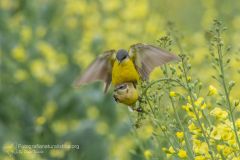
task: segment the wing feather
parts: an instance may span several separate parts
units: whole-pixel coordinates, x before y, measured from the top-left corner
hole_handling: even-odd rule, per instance
[[[130,56],[136,57],[135,58],[135,64],[139,70],[138,70],[144,80],[147,79],[148,79],[149,75],[154,68],[162,65],[172,61],[180,59],[175,55],[152,45],[150,45],[138,43],[139,44],[132,45],[130,48],[129,52]]]
[[[111,81],[111,69],[112,71],[111,60],[112,54],[115,53],[115,50],[109,50],[107,51],[106,51],[94,61],[93,61],[83,74],[79,78],[78,77],[74,83],[75,88],[76,87],[80,87],[79,86],[97,81],[104,81],[105,83],[105,92],[107,91],[110,85]]]

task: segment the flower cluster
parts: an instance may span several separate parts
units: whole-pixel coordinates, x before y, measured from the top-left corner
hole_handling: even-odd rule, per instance
[[[167,145],[162,147],[162,151],[166,153],[167,159],[182,159],[209,160],[221,159],[224,160],[240,159],[240,148],[239,137],[240,129],[239,127],[240,119],[235,117],[238,115],[235,109],[238,107],[238,100],[233,101],[230,93],[235,83],[231,81],[224,75],[226,68],[229,64],[229,60],[225,61],[225,56],[223,56],[223,44],[221,36],[224,30],[223,30],[220,22],[216,20],[212,30],[213,37],[210,49],[211,55],[213,58],[213,69],[218,72],[212,76],[217,82],[218,88],[215,88],[216,84],[209,84],[207,89],[202,88],[203,84],[199,79],[194,80],[191,75],[192,66],[191,66],[189,57],[183,54],[180,55],[181,60],[176,67],[171,65],[162,67],[164,77],[150,83],[145,86],[142,86],[145,102],[140,102],[140,104],[145,103],[145,119],[152,119],[152,125],[155,126],[152,136],[157,139],[158,133],[166,139]],[[169,44],[167,41],[171,38],[160,38],[160,44]],[[166,112],[165,112],[158,108],[163,104],[167,104]],[[172,32],[173,40],[178,41],[178,37],[173,34],[176,34],[173,29]],[[177,46],[182,49],[180,42]],[[164,144],[161,140],[159,145]],[[169,119],[169,117],[174,117],[174,119]],[[153,87],[155,84],[157,87]],[[158,92],[160,96],[157,96]]]

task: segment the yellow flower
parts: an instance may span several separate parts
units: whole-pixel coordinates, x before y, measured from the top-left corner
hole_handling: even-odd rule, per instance
[[[170,154],[171,152],[171,154],[175,153],[174,149],[171,145],[168,150]]]
[[[140,128],[138,128],[137,133],[138,134],[140,138],[145,139],[145,140],[151,137],[153,133],[154,129],[151,123],[148,122],[144,124],[145,125]]]
[[[238,118],[235,122],[236,126],[240,129],[240,118]]]
[[[54,76],[49,73],[46,66],[46,63],[43,63],[45,62],[39,59],[36,59],[34,60],[30,63],[30,67],[32,75],[40,81],[46,84],[47,85],[51,85],[53,84],[55,80]]]
[[[217,151],[220,152],[222,151],[225,146],[223,145],[217,145]]]
[[[192,121],[188,126],[189,131],[194,134],[197,135],[201,132],[201,129],[196,126]]]
[[[182,139],[184,135],[184,132],[177,132],[176,135],[179,139]]]
[[[15,79],[20,82],[26,80],[28,78],[28,74],[25,70],[19,69],[14,73],[14,75]]]
[[[200,140],[194,139],[193,142],[193,149],[195,153],[202,154],[208,154],[209,151],[208,146],[206,142],[201,142]]]
[[[206,107],[206,103],[204,102],[204,98],[203,97],[199,97],[195,102],[195,105],[201,108],[201,109],[205,109]]]
[[[145,150],[144,152],[144,156],[147,160],[151,158],[152,156],[152,152],[149,150]]]
[[[66,20],[66,24],[69,29],[75,29],[77,27],[78,23],[77,19],[74,17],[70,17]]]
[[[206,160],[206,157],[204,156],[196,156],[194,160]]]
[[[232,140],[234,138],[234,134],[231,127],[229,125],[231,124],[222,124],[222,123],[214,127],[210,135],[211,137],[212,138],[216,140],[221,140],[221,139],[225,141]]]
[[[99,117],[99,112],[98,108],[94,106],[89,106],[91,107],[88,107],[87,111],[87,115],[89,119],[94,119],[92,120],[97,119],[98,115]]]
[[[183,109],[187,112],[189,116],[196,120],[197,118],[196,119],[196,115],[193,111],[193,108],[191,104],[187,103],[187,104],[182,106]],[[202,117],[202,113],[197,111],[196,112],[198,115],[200,119]]]
[[[56,111],[57,109],[57,105],[55,101],[48,101],[45,106],[44,113],[43,111],[43,116],[47,118],[47,119],[51,119]]]
[[[228,115],[228,113],[227,112],[222,110],[221,108],[217,107],[213,109],[210,113],[210,115],[214,116],[216,119],[226,119]]]
[[[232,153],[233,153],[233,149],[231,147],[225,146],[227,147],[224,147],[223,151],[223,155],[228,156]]]
[[[208,89],[209,90],[208,94],[209,96],[214,95],[216,95],[218,92],[216,88],[212,85],[210,85]]]
[[[169,96],[172,97],[176,97],[177,96],[176,92],[172,91],[170,91]]]
[[[178,153],[178,156],[181,158],[186,158],[187,156],[187,155],[186,151],[185,151],[181,149],[180,149]]]
[[[40,117],[37,117],[35,121],[37,125],[41,126],[42,125],[46,122],[46,118],[42,116],[38,116]]]
[[[5,143],[3,146],[2,150],[6,153],[13,153],[15,150],[16,149],[13,143]]]
[[[104,135],[108,133],[109,127],[107,123],[102,121],[102,122],[97,123],[96,128],[96,132],[101,135]]]
[[[65,153],[62,149],[51,149],[50,152],[50,156],[54,158],[59,158],[60,159],[64,157]]]
[[[31,42],[30,41],[32,37],[32,29],[28,26],[23,26],[21,31],[20,32],[22,41],[25,43]]]
[[[68,126],[67,121],[61,120],[56,120],[58,121],[54,121],[51,125],[51,128],[55,134],[61,136],[67,133],[68,131],[69,133],[69,124]]]
[[[27,58],[26,52],[24,48],[22,46],[19,46],[15,47],[12,51],[12,57],[16,60],[22,62],[26,60]]]
[[[45,36],[47,31],[45,27],[41,26],[38,26],[36,29],[36,34],[38,38],[41,38]]]
[[[5,1],[0,1],[0,8],[4,10],[8,10],[13,6],[14,2],[15,1],[7,0],[3,0]]]

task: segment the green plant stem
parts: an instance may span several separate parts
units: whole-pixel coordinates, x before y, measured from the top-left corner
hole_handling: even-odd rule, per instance
[[[176,117],[182,131],[184,131],[184,140],[185,138],[187,148],[189,152],[191,158],[194,159],[194,156],[192,148],[190,145],[191,145],[187,136],[185,133],[187,133],[184,128],[182,124],[179,116],[176,110],[176,108],[172,100],[172,98],[169,99],[171,99],[172,107],[174,111]]]
[[[161,130],[166,138],[166,140],[167,138],[170,144],[174,149],[177,154],[177,151],[175,147],[171,141],[168,137],[167,133],[165,131],[161,125],[160,123],[159,125],[159,121],[157,124],[158,126]],[[152,105],[149,100],[148,96],[146,96],[146,99],[151,111],[153,115],[154,119],[157,119],[157,117],[153,109]]]
[[[174,79],[170,78],[163,78],[152,82],[143,90],[142,95],[145,96],[149,88],[156,84],[160,82],[169,81],[174,82],[178,84],[184,88],[185,90],[186,88],[186,86],[180,82]]]
[[[229,96],[229,92],[228,92],[225,78],[225,74],[223,64],[222,46],[220,43],[221,42],[218,42],[217,47],[218,56],[219,60],[219,64],[221,76],[220,76],[222,80],[222,86],[223,86],[226,99],[228,108],[230,112],[230,117],[233,124],[234,132],[237,142],[239,150],[240,150],[240,142],[237,132],[236,124],[235,123],[235,119]],[[218,39],[220,39],[220,31],[216,32],[218,33]]]
[[[197,111],[196,107],[194,103],[194,100],[192,92],[188,82],[188,77],[187,79],[188,75],[187,77],[186,67],[185,67],[183,59],[182,60],[182,61],[183,72],[185,79],[188,93],[190,97],[191,103],[192,104],[194,113],[197,119],[197,121],[203,134],[205,142],[207,143],[209,149],[211,149],[210,143],[209,142],[205,131],[202,125],[199,117]],[[209,155],[211,155],[211,159],[215,160],[214,159],[214,158],[212,154],[213,152]]]
[[[187,74],[185,68],[185,66],[182,58],[182,64],[184,76],[185,77],[187,90],[190,97],[191,103],[193,107],[194,114],[196,115],[197,121],[200,127],[204,137],[204,139],[206,142],[210,150],[210,147],[211,149],[210,144],[207,137],[204,129],[202,125],[199,117],[196,110],[196,107],[193,100],[193,96],[191,90],[191,89],[188,83]],[[181,54],[183,54],[183,52],[184,54],[183,49],[178,37],[173,34],[173,36],[176,42]],[[211,155],[211,159],[215,160],[214,159],[214,158],[212,154],[209,155]]]
[[[182,122],[181,121],[175,105],[172,97],[170,96],[169,96],[171,103],[171,105],[173,109],[175,115],[178,123],[179,124],[181,129],[184,133],[184,138],[186,142],[186,144],[189,154],[192,160],[193,158],[194,160],[194,155],[191,145],[187,136],[185,133],[187,133],[184,127],[183,126]],[[169,77],[166,65],[164,66],[165,68],[166,74],[166,78],[170,78]],[[169,88],[168,89],[168,93],[170,92],[170,88]],[[169,84],[168,86],[169,87]]]

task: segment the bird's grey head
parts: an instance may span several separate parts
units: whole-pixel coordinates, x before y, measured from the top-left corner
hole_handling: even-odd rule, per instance
[[[116,58],[119,62],[121,62],[129,56],[127,51],[123,49],[120,49],[117,51]]]

